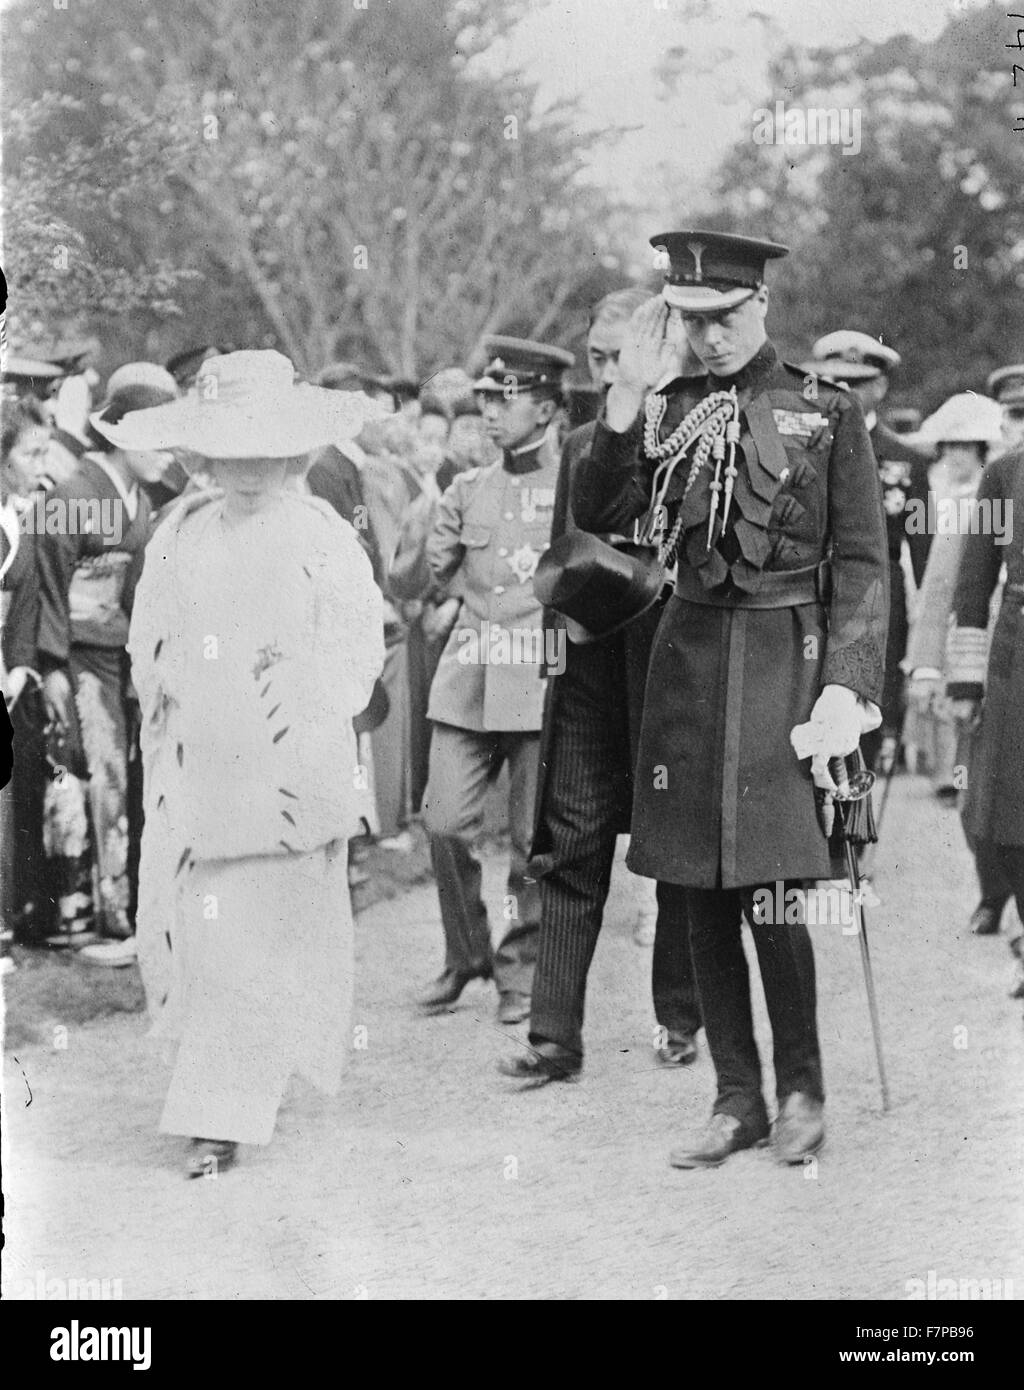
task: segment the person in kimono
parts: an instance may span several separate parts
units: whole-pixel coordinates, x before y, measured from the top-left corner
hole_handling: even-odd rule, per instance
[[[355,531],[325,501],[299,492],[287,478],[304,456],[329,442],[353,437],[377,407],[364,396],[295,384],[292,363],[275,351],[241,351],[206,360],[189,398],[124,418],[124,447],[184,448],[203,458],[215,487],[183,496],[150,540],[136,594],[128,647],[141,708],[145,803],[139,893],[139,959],[156,1036],[178,1040],[176,1060],[160,1124],[161,1131],[190,1138],[185,1170],[191,1177],[222,1171],[235,1161],[239,1144],[268,1145],[288,1080],[297,1071],[334,1095],[350,1038],[354,930],[346,875],[348,838],[356,829],[358,788],[365,770],[358,766],[353,718],[365,708],[384,659],[381,595]]]
[[[40,609],[37,645],[44,699],[55,740],[49,745],[54,777],[47,789],[43,844],[52,863],[60,917],[54,944],[88,940],[84,958],[95,964],[127,966],[135,960],[128,870],[128,763],[130,739],[125,648],[129,623],[126,583],[133,560],[149,538],[150,505],[142,486],[144,479],[161,476],[169,459],[165,451],[124,449],[114,445],[106,432],[127,413],[173,400],[178,390],[169,372],[154,363],[129,363],[111,375],[104,404],[90,417],[91,444],[72,476],[48,492],[36,538]],[[92,932],[104,939],[95,943],[79,934]]]

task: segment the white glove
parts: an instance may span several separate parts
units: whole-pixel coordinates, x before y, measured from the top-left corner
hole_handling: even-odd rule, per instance
[[[843,757],[857,749],[861,735],[879,726],[882,717],[876,705],[861,701],[855,692],[844,686],[832,684],[825,686],[815,704],[808,722],[794,727],[789,738],[799,760],[810,756],[812,778],[816,786],[835,792],[836,784],[828,770],[828,759]]]

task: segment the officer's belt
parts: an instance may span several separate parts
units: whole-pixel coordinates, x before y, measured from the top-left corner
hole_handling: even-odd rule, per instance
[[[701,605],[725,608],[778,609],[813,603],[826,604],[829,591],[830,566],[827,560],[816,565],[788,571],[762,571],[760,586],[756,592],[741,590],[729,581],[713,590],[706,589],[693,569],[681,565],[676,582],[675,597]]]

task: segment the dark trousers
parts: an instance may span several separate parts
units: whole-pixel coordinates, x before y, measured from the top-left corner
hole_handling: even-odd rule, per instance
[[[471,974],[492,970],[499,992],[531,995],[540,915],[539,885],[525,876],[536,790],[540,735],[534,732],[477,732],[435,723],[431,741],[429,778],[423,801],[424,823],[430,835],[432,861],[437,884],[446,943],[445,969]],[[482,897],[482,871],[473,848],[483,829],[487,790],[507,761],[510,781],[509,822],[512,851],[502,923],[497,944],[493,948],[487,910]]]
[[[737,1117],[747,1128],[762,1129],[768,1120],[763,1094],[761,1064],[754,1036],[748,969],[741,938],[741,913],[750,921],[772,1030],[777,1093],[780,1103],[791,1093],[802,1092],[819,1101],[825,1099],[816,1022],[815,970],[812,946],[806,925],[756,924],[753,902],[755,887],[739,889],[685,889],[690,928],[690,942],[708,1046],[716,1072],[717,1090],[714,1111]],[[786,883],[785,889],[802,887],[799,883]]]
[[[14,764],[11,781],[0,793],[0,819],[2,823],[2,844],[0,848],[0,905],[5,926],[13,927],[19,941],[30,944],[39,942],[52,928],[53,906],[48,894],[47,865],[43,848],[43,808],[48,769],[45,760],[43,730],[46,720],[41,697],[29,682],[10,714],[14,740]]]
[[[1016,847],[996,845],[988,841],[976,841],[972,847],[980,890],[981,903],[1001,911],[1014,892],[1012,880],[1007,870],[1007,864],[1013,857],[1012,851]]]
[[[576,660],[560,681],[549,743],[549,766],[537,835],[552,866],[541,880],[541,925],[530,1024],[530,1041],[555,1043],[581,1057],[586,983],[608,896],[618,829],[628,822],[632,785],[629,732],[621,670],[613,672],[589,654]],[[660,1025],[673,1032],[695,1032],[702,1023],[691,962],[684,889],[659,883],[656,936],[651,970],[655,1015]]]
[[[1018,913],[1024,922],[1024,845],[997,844],[986,841],[975,843],[974,850],[983,900],[1005,903],[1011,895],[1015,898]],[[991,897],[986,900],[986,885]]]
[[[430,640],[424,632],[421,617],[417,617],[410,623],[407,641],[408,677],[410,708],[410,797],[412,814],[420,813],[428,778],[432,725],[427,716],[430,689],[444,646],[444,641]]]

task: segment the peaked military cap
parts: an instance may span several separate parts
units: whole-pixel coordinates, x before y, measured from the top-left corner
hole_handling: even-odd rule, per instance
[[[503,392],[510,386],[523,392],[542,387],[560,389],[564,372],[574,365],[575,359],[573,354],[563,349],[534,341],[506,336],[489,336],[484,339],[484,347],[489,359],[483,374],[473,385],[473,391],[489,393]]]
[[[768,260],[788,255],[789,247],[770,241],[717,232],[695,230],[664,233],[649,239],[655,251],[655,268],[665,273],[663,297],[670,306],[691,312],[715,312],[729,308],[750,297],[764,282],[765,267]]]
[[[990,374],[986,383],[986,391],[1000,404],[1024,404],[1024,364],[1017,364],[998,369]]]
[[[854,330],[838,330],[819,338],[812,347],[813,360],[803,365],[803,369],[831,381],[862,382],[874,379],[900,365],[902,360],[898,352],[866,333]]]

